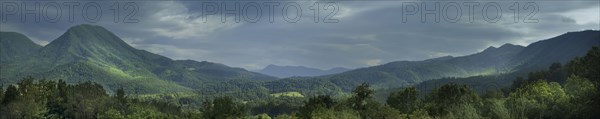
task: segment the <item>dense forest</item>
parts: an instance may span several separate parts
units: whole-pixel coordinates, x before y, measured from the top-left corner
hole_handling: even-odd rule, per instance
[[[4,88],[0,88],[0,118],[137,118],[200,118],[215,119],[238,118],[257,118],[261,119],[278,118],[312,118],[319,119],[342,118],[347,119],[370,118],[491,118],[499,119],[518,118],[600,118],[600,69],[600,48],[594,47],[583,57],[576,58],[564,65],[555,63],[546,70],[532,72],[525,78],[518,77],[512,85],[501,90],[488,90],[484,95],[479,95],[468,86],[452,83],[443,85],[426,94],[413,87],[408,87],[389,93],[385,102],[376,101],[374,97],[375,91],[366,83],[356,87],[348,97],[334,97],[327,95],[323,95],[311,97],[293,96],[274,96],[270,98],[249,101],[227,96],[208,98],[201,98],[201,94],[191,97],[180,96],[176,94],[152,96],[143,96],[127,93],[122,89],[110,93],[101,85],[90,81],[74,84],[68,84],[61,80],[40,80],[29,77],[23,78],[15,85],[9,85]]]

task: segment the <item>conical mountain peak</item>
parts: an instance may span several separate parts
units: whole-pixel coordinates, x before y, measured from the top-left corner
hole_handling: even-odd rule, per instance
[[[118,37],[114,34],[103,27],[94,25],[83,24],[81,25],[74,26],[70,28],[62,35],[57,39],[49,44],[50,46],[58,44],[61,45],[74,45],[93,46],[97,45],[106,46],[119,47],[128,48],[132,48]]]
[[[109,62],[113,61],[105,61],[108,59],[139,59],[138,54],[139,51],[129,45],[113,33],[102,27],[93,25],[84,24],[71,27],[63,34],[40,50],[40,55],[46,55],[43,57],[53,58],[49,60],[56,60],[62,62],[69,62],[84,59],[94,59],[98,61]]]

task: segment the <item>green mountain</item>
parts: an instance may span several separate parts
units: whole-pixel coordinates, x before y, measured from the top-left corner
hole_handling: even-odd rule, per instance
[[[371,67],[361,68],[341,73],[314,77],[295,77],[278,80],[273,77],[216,63],[187,60],[173,60],[169,58],[131,47],[114,34],[100,26],[88,25],[79,25],[73,27],[49,44],[43,47],[35,45],[23,35],[16,35],[9,37],[2,36],[2,58],[10,59],[10,62],[2,62],[0,70],[0,83],[14,83],[19,79],[26,76],[53,80],[62,79],[72,83],[87,81],[97,82],[112,90],[119,88],[124,88],[129,91],[145,94],[180,92],[195,92],[206,97],[224,95],[231,95],[251,99],[268,96],[272,93],[288,92],[297,93],[307,96],[323,94],[334,95],[344,95],[358,85],[364,82],[371,84],[375,89],[388,89],[424,83],[432,86],[436,82],[443,83],[458,81],[487,82],[481,80],[500,75],[506,77],[487,81],[496,81],[507,79],[513,79],[520,72],[529,72],[535,70],[547,68],[551,63],[558,62],[563,63],[577,56],[583,56],[587,50],[594,46],[600,46],[600,31],[591,31],[571,32],[552,38],[534,43],[526,47],[510,44],[506,44],[499,47],[490,47],[481,52],[470,55],[457,57],[448,56],[420,61],[399,61]],[[5,42],[5,39],[21,39],[22,42]],[[23,46],[17,48],[5,46]],[[511,83],[507,80],[501,83]],[[6,55],[5,51],[11,51]]]
[[[577,57],[585,56],[588,51],[593,47],[600,47],[600,31],[586,30],[587,31],[571,32],[552,38],[536,42],[531,44],[525,48],[517,55],[512,59],[510,61],[508,67],[512,67],[512,72],[509,72],[501,74],[480,76],[466,77],[452,78],[450,77],[426,81],[417,85],[421,90],[429,91],[441,84],[451,83],[449,82],[470,85],[480,94],[486,93],[487,90],[492,89],[498,89],[510,86],[517,77],[523,77],[527,78],[530,72],[536,72],[544,70],[554,70],[549,68],[554,63],[566,64],[570,61]]]
[[[583,56],[590,49],[594,46],[600,46],[600,31],[583,31],[579,32],[571,32],[549,39],[536,42],[526,47],[519,46],[510,44],[506,44],[497,48],[491,47],[479,53],[460,57],[453,57],[449,56],[421,61],[399,61],[371,67],[357,69],[338,74],[316,77],[289,78],[271,82],[265,85],[272,87],[271,91],[276,92],[282,92],[299,91],[308,94],[336,94],[338,90],[348,92],[361,83],[366,82],[370,84],[377,89],[385,89],[419,84],[423,82],[427,82],[428,86],[437,85],[450,82],[462,81],[460,79],[468,79],[471,83],[490,82],[479,79],[512,79],[495,83],[505,83],[510,84],[516,75],[523,75],[517,72],[528,72],[536,70],[545,69],[552,63],[557,62],[563,63],[578,56]],[[501,74],[512,74],[515,72],[519,74],[497,76]],[[507,86],[504,84],[498,84],[497,86]],[[436,81],[439,79],[444,79],[444,81]],[[311,89],[315,90],[306,90],[306,88]],[[321,91],[313,91],[319,89]]]
[[[466,77],[482,75],[489,75],[507,72],[511,70],[506,67],[512,58],[524,49],[524,47],[510,44],[506,44],[498,48],[491,47],[481,52],[472,55],[457,57],[448,56],[420,61],[398,61],[376,66],[357,69],[337,74],[315,77],[296,77],[283,79],[267,83],[266,86],[270,88],[272,92],[288,92],[299,91],[306,95],[336,95],[351,91],[355,87],[364,82],[369,83],[374,89],[382,89],[400,87],[410,85],[415,85],[425,81],[447,77]]]
[[[28,38],[22,34],[14,32],[0,32],[0,63],[10,62],[13,58],[14,59],[26,56],[42,48],[43,47],[33,42]]]
[[[219,64],[207,62],[198,62],[189,60],[185,61],[177,61],[142,50],[135,49],[127,44],[117,36],[104,28],[99,26],[89,25],[84,25],[73,26],[58,38],[36,52],[26,57],[21,58],[18,62],[12,62],[7,64],[3,64],[2,77],[3,81],[13,81],[22,77],[29,76],[51,79],[62,79],[68,82],[94,81],[104,85],[110,89],[124,88],[141,93],[176,92],[189,92],[197,88],[202,87],[203,82],[214,82],[227,81],[236,79],[243,80],[272,80],[276,78],[252,72],[239,68],[234,68]]]
[[[404,85],[413,85],[428,80],[446,77],[465,77],[481,75],[488,75],[507,72],[506,65],[509,61],[512,58],[524,48],[524,47],[507,44],[497,48],[491,47],[479,53],[471,55],[459,57],[444,57],[421,61],[402,61],[392,62],[378,66],[371,67],[350,71],[335,75],[327,76],[334,84],[342,84],[350,82],[354,82],[355,85],[364,82],[372,84],[373,86],[381,88],[396,87]]]
[[[512,58],[511,63],[516,69],[527,70],[536,70],[543,69],[547,68],[551,64],[556,62],[564,64],[569,61],[578,56],[584,56],[589,49],[594,46],[600,46],[600,31],[586,30],[587,31],[574,32],[570,32],[556,37],[541,41],[533,43],[528,46],[513,59]]]

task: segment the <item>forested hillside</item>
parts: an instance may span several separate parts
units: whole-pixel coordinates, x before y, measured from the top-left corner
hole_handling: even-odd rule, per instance
[[[315,77],[294,77],[266,83],[268,88],[275,92],[296,91],[301,91],[306,93],[315,95],[322,94],[339,94],[339,91],[348,92],[357,86],[364,82],[371,84],[374,89],[380,90],[384,90],[413,85],[418,85],[429,90],[449,82],[453,82],[470,85],[477,85],[490,86],[497,89],[510,85],[512,80],[519,76],[525,76],[530,72],[546,69],[553,63],[557,63],[564,64],[575,57],[584,55],[590,48],[600,46],[600,31],[586,30],[588,31],[572,32],[566,33],[556,37],[536,42],[526,47],[507,44],[497,48],[491,47],[479,53],[458,57],[444,57],[420,61],[403,61],[393,62],[377,66],[362,68],[334,75]],[[320,90],[304,90],[316,88]]]
[[[254,118],[258,119],[273,118],[299,118],[306,119],[337,118],[349,119],[390,118],[398,119],[403,118],[447,118],[451,119],[476,118],[496,118],[500,119],[519,118],[600,118],[599,108],[600,102],[600,49],[595,47],[588,51],[585,56],[575,58],[564,65],[555,64],[544,70],[529,73],[528,78],[517,78],[508,90],[489,90],[486,94],[479,95],[466,85],[450,83],[439,86],[426,93],[414,87],[408,87],[389,93],[385,103],[381,103],[375,100],[374,96],[376,92],[368,83],[364,83],[354,88],[348,97],[338,98],[327,95],[312,96],[307,99],[300,97],[283,96],[254,101],[246,101],[227,96],[216,97],[210,100],[201,100],[197,97],[189,97],[183,98],[171,95],[163,95],[158,98],[148,98],[140,96],[132,95],[121,89],[117,90],[115,94],[107,94],[102,85],[91,82],[86,82],[75,84],[68,84],[61,80],[57,81],[36,80],[30,77],[20,79],[16,85],[8,85],[5,91],[0,90],[0,118],[132,118],[194,118],[213,119],[236,118]]]
[[[238,68],[229,67],[221,64],[208,62],[200,62],[188,60],[178,61],[142,50],[136,49],[130,46],[117,36],[106,29],[99,26],[83,24],[69,28],[65,33],[45,46],[40,48],[28,39],[22,35],[14,35],[18,33],[2,33],[8,36],[2,36],[2,57],[14,59],[2,64],[0,82],[12,84],[18,79],[29,76],[39,79],[57,80],[61,79],[68,83],[73,83],[91,81],[101,84],[106,87],[110,91],[114,91],[119,88],[123,88],[141,94],[155,94],[171,92],[179,92],[190,93],[203,86],[207,82],[222,82],[234,80],[255,81],[274,80],[276,78]],[[17,47],[25,50],[17,50],[14,46],[30,46],[32,47]],[[29,54],[25,56],[21,56],[21,54]]]

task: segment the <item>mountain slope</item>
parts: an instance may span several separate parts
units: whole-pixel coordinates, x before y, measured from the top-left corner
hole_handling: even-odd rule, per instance
[[[351,69],[341,68],[341,67],[329,69],[330,70],[323,70],[312,68],[301,66],[284,66],[272,65],[268,65],[268,66],[257,72],[264,74],[266,74],[272,76],[283,78],[295,76],[318,76],[332,74],[344,72],[349,70]]]
[[[415,85],[425,81],[451,77],[457,77],[488,76],[516,72],[526,72],[533,70],[545,69],[553,62],[564,62],[577,56],[583,56],[588,50],[594,46],[600,46],[600,31],[583,31],[579,32],[572,32],[565,34],[546,40],[542,40],[525,47],[508,44],[506,44],[498,48],[491,47],[479,53],[460,57],[444,57],[420,61],[399,61],[371,67],[357,69],[338,74],[317,77],[299,78],[289,78],[271,82],[265,85],[273,87],[272,91],[299,91],[311,94],[331,94],[337,91],[350,91],[356,86],[363,82],[367,82],[377,89],[382,89],[406,86],[407,85]],[[317,88],[326,91],[321,91],[303,90],[308,87]]]
[[[586,30],[587,31],[574,32],[570,32],[556,37],[541,41],[533,43],[528,46],[513,59],[511,60],[511,64],[517,68],[515,69],[531,70],[535,70],[544,69],[552,63],[558,62],[563,64],[577,56],[584,56],[589,49],[594,46],[600,46],[600,31]]]
[[[421,61],[405,61],[391,62],[383,65],[354,70],[328,77],[336,84],[348,84],[347,82],[361,83],[366,82],[380,88],[395,87],[403,85],[408,85],[420,83],[420,82],[443,77],[465,77],[481,75],[487,75],[506,72],[505,66],[510,59],[523,49],[524,47],[507,44],[497,48],[491,47],[479,53],[467,56],[447,58],[439,58]]]
[[[236,79],[247,80],[272,80],[276,78],[236,68],[232,68],[224,65],[206,62],[186,61],[177,61],[142,50],[138,50],[128,45],[117,36],[104,28],[97,26],[84,24],[72,27],[58,38],[28,57],[21,58],[18,62],[14,62],[7,64],[3,64],[2,77],[2,81],[13,81],[28,75],[50,79],[63,79],[69,82],[77,82],[89,80],[105,85],[111,89],[124,88],[138,91],[142,93],[173,92],[188,92],[200,87],[203,82],[215,82],[232,80]],[[193,67],[195,70],[188,70]],[[201,66],[205,63],[205,67]]]
[[[337,78],[345,81],[350,80],[357,80],[353,82],[368,82],[374,85],[379,85],[386,88],[392,87],[396,87],[407,84],[404,82],[415,84],[424,81],[448,77],[460,77],[481,76],[517,72],[528,72],[534,70],[546,69],[551,63],[558,62],[564,63],[578,56],[583,56],[591,48],[595,46],[600,46],[600,31],[586,30],[588,31],[572,32],[566,33],[553,38],[536,42],[525,47],[508,44],[506,44],[498,48],[491,47],[479,53],[462,57],[450,58],[445,58],[437,60],[429,60],[413,62],[394,62],[361,70],[350,71],[333,77],[343,77]],[[361,76],[347,76],[361,74],[365,76],[371,75],[371,77],[353,78]]]
[[[9,61],[13,59],[25,56],[30,54],[42,48],[43,47],[33,42],[28,38],[22,34],[14,32],[0,32],[0,63],[8,62]]]
[[[382,65],[357,69],[337,74],[316,77],[296,78],[289,78],[267,83],[267,87],[274,87],[271,91],[298,91],[310,94],[330,94],[334,95],[340,92],[348,92],[358,85],[364,82],[371,84],[375,89],[379,89],[399,87],[409,85],[414,85],[424,81],[446,77],[465,77],[481,75],[487,75],[500,73],[509,71],[505,67],[507,63],[523,49],[523,47],[509,44],[496,48],[491,47],[481,52],[472,55],[457,57],[453,57],[449,56],[420,61],[399,61],[387,63]],[[305,90],[308,89],[318,89],[323,91]]]

